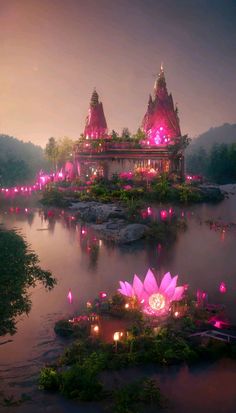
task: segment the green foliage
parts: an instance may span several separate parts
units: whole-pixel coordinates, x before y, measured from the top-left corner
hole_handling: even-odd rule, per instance
[[[187,168],[188,173],[203,175],[214,182],[221,184],[236,182],[236,143],[228,145],[222,143],[222,144],[214,144],[208,152],[201,147],[192,152],[186,157]]]
[[[156,222],[156,221],[149,223],[149,228],[146,233],[146,238],[151,241],[155,240],[162,244],[170,244],[176,241],[177,237],[179,233],[185,231],[187,228],[187,222],[181,219],[173,219],[169,221],[164,221]]]
[[[74,324],[69,322],[68,320],[61,320],[57,321],[54,327],[54,330],[56,334],[62,337],[86,338],[88,336],[89,330],[89,326],[87,322],[86,321],[82,321]]]
[[[133,413],[137,412],[137,408],[141,405],[145,406],[149,405],[159,407],[162,405],[163,399],[161,395],[160,389],[156,381],[152,379],[149,378],[131,383],[119,389],[114,392],[114,404],[112,410],[115,413]]]
[[[66,207],[70,205],[70,201],[67,199],[66,198],[64,194],[56,189],[57,188],[50,187],[49,188],[43,191],[41,200],[40,201],[43,205],[47,206],[51,206],[51,205],[59,207]]]
[[[28,292],[28,288],[35,287],[37,282],[41,282],[47,289],[52,289],[56,282],[49,271],[42,270],[38,264],[39,260],[36,254],[30,250],[28,245],[20,234],[13,230],[9,231],[0,226],[0,336],[9,333],[14,334],[16,330],[16,317],[24,313],[28,314],[31,307],[31,303]]]
[[[58,157],[59,151],[58,144],[55,139],[54,137],[51,137],[46,145],[45,150],[45,155],[46,157],[53,167],[54,170],[56,170],[58,161]]]
[[[58,142],[55,138],[51,137],[48,142],[45,149],[45,154],[47,158],[55,170],[56,170],[57,167],[62,167],[65,163],[66,161],[71,160],[74,146],[75,145],[75,141],[68,137],[64,137],[60,139]]]
[[[41,368],[39,379],[39,388],[44,390],[51,391],[55,391],[59,389],[59,387],[60,381],[58,372],[54,368],[50,367],[46,367],[42,369]]]
[[[1,149],[0,154],[0,186],[13,186],[19,184],[25,183],[33,180],[40,169],[49,167],[44,158],[44,156],[42,148],[33,144],[30,142],[26,143],[18,140],[15,138],[5,135],[0,135],[0,145]]]
[[[62,373],[60,378],[61,380],[60,390],[66,397],[71,398],[76,398],[80,400],[86,401],[99,400],[103,397],[103,389],[102,385],[98,379],[99,362],[96,362],[96,357],[92,356],[88,357],[84,365],[75,364],[68,370]]]

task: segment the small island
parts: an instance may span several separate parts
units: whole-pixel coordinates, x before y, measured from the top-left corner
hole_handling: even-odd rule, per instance
[[[140,367],[150,365],[160,368],[183,363],[191,364],[206,361],[214,361],[222,357],[236,358],[236,330],[228,321],[223,307],[219,305],[211,305],[207,303],[206,294],[198,289],[196,298],[190,293],[187,285],[177,286],[178,276],[172,277],[169,272],[165,274],[159,284],[153,272],[149,269],[143,282],[136,274],[131,285],[126,281],[120,281],[120,287],[117,293],[110,297],[102,290],[96,299],[88,301],[84,312],[76,315],[68,320],[60,320],[55,323],[55,334],[68,338],[70,344],[56,362],[47,366],[41,370],[39,381],[40,388],[49,391],[58,391],[66,397],[84,401],[94,401],[104,403],[111,412],[137,411],[137,407],[143,411],[155,406],[165,407],[168,401],[161,391],[161,385],[149,375],[143,379],[122,384],[122,379],[117,383],[114,379],[114,372],[119,370],[121,379],[125,371],[133,366]],[[67,298],[70,302],[74,299],[70,290]],[[222,291],[226,287],[222,285]]]

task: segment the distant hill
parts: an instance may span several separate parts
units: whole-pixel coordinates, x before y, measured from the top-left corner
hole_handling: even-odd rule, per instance
[[[0,186],[14,185],[23,183],[32,182],[35,177],[38,171],[43,168],[47,168],[47,163],[44,157],[43,149],[39,146],[34,145],[30,142],[26,143],[15,138],[7,135],[0,135]]]
[[[201,147],[205,149],[207,151],[209,151],[214,144],[221,144],[223,143],[228,145],[234,143],[236,143],[236,124],[230,124],[226,123],[219,127],[211,128],[207,131],[196,138],[192,139],[191,143],[187,149],[186,154],[191,153],[196,151]]]
[[[201,175],[211,181],[219,184],[234,183],[236,182],[236,124],[225,124],[220,127],[212,128],[192,141],[186,151],[186,172],[192,174]]]

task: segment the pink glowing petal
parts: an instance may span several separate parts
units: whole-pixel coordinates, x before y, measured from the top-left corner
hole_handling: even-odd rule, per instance
[[[128,296],[127,289],[126,291],[126,286],[124,282],[121,281],[119,282],[120,284],[121,289],[118,290],[122,293],[121,294]]]
[[[173,296],[175,291],[177,281],[178,277],[179,276],[174,276],[172,280],[168,287],[166,288],[165,293],[169,298],[170,299],[172,299]]]
[[[143,284],[142,282],[137,275],[134,275],[133,283],[133,287],[134,293],[137,297],[138,299],[142,299],[143,288]]]
[[[134,295],[133,287],[127,282],[125,282],[126,292],[127,290],[127,295],[131,297]]]
[[[178,301],[182,299],[185,289],[185,287],[183,286],[179,286],[181,287],[176,287],[175,290],[174,294],[172,298],[172,301]]]
[[[150,269],[149,269],[144,280],[144,287],[146,291],[150,294],[151,294],[158,291],[158,286],[154,275]]]
[[[170,284],[172,280],[170,272],[169,272],[165,274],[162,279],[159,290],[162,292],[163,292],[167,289]]]

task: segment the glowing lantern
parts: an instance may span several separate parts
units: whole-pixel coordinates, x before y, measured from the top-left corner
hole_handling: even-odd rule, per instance
[[[70,289],[67,296],[67,297],[70,304],[72,303],[72,293]]]
[[[129,303],[126,303],[125,305],[125,309],[128,309],[129,307]]]
[[[107,298],[107,293],[105,292],[100,292],[99,295],[100,298],[103,299]]]
[[[168,215],[168,212],[165,210],[161,210],[160,215],[161,213],[161,219],[163,220],[167,219]]]
[[[99,326],[98,325],[94,325],[93,327],[92,325],[92,331],[96,334],[100,333],[99,332]]]
[[[225,283],[223,282],[222,281],[219,287],[219,291],[222,293],[226,293],[227,289]]]
[[[113,336],[113,338],[115,342],[119,341],[120,335],[120,333],[119,332],[115,332]]]

